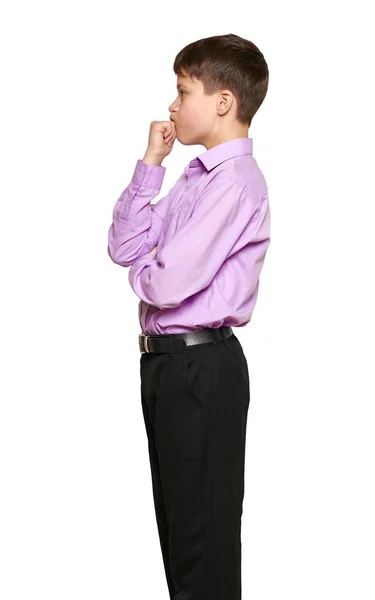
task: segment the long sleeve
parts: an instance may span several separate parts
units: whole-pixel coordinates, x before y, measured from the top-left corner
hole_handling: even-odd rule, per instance
[[[239,238],[259,211],[255,207],[245,188],[235,180],[227,178],[211,181],[202,193],[191,217],[180,228],[177,235],[158,251],[156,256],[149,252],[140,257],[129,269],[129,281],[134,291],[142,300],[161,309],[178,307],[185,299],[207,287],[230,254]]]
[[[160,191],[166,170],[164,166],[146,164],[142,160],[138,160],[130,183],[122,193],[115,205],[113,212],[113,220],[108,232],[108,253],[113,262],[125,267],[130,266],[140,257],[157,245],[164,218],[168,208],[169,194],[160,199],[154,206],[150,202]]]

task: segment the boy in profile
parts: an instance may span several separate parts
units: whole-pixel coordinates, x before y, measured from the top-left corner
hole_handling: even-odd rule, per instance
[[[258,295],[260,275],[270,240],[270,213],[266,181],[253,155],[253,139],[247,136],[252,119],[264,100],[268,87],[268,67],[263,55],[252,42],[233,34],[202,38],[188,45],[177,54],[173,67],[177,77],[177,96],[169,108],[171,120],[151,122],[147,149],[143,157],[137,161],[132,179],[116,203],[108,236],[108,251],[113,262],[129,269],[129,282],[139,299],[139,321],[142,332],[139,337],[142,410],[147,434],[156,517],[170,600],[241,600],[241,518],[243,505],[246,426],[250,397],[248,364],[242,347],[232,328],[244,326],[250,321]],[[176,138],[184,145],[202,144],[206,150],[190,161],[169,193],[152,206],[151,201],[160,191],[165,172],[162,162],[171,151]]]

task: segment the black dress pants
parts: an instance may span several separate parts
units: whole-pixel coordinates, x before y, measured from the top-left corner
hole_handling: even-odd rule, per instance
[[[244,489],[245,444],[247,416],[250,398],[248,365],[239,339],[233,334],[227,338],[189,346],[175,353],[142,353],[140,361],[142,409],[147,433],[155,512],[170,600],[241,600],[241,520]]]

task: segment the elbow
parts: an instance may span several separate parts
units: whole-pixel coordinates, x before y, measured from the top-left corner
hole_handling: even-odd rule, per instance
[[[179,276],[175,273],[170,275],[165,278],[161,273],[154,274],[148,280],[146,287],[147,288],[146,295],[150,297],[149,299],[145,298],[146,302],[150,303],[162,310],[178,308],[186,301],[207,286],[209,282],[205,280],[204,282],[196,281],[188,287],[184,278]]]
[[[114,263],[124,267],[128,267],[133,264],[134,261],[128,260],[122,255],[122,256],[117,253],[116,253],[115,249],[108,244],[107,249],[108,254],[111,259]]]
[[[172,309],[179,307],[185,299],[180,299],[174,296],[169,293],[164,293],[161,289],[155,294],[155,298],[153,299],[152,304],[161,310]]]
[[[134,245],[130,239],[124,239],[124,235],[117,235],[113,223],[112,223],[108,232],[107,247],[107,251],[109,256],[114,263],[126,267],[131,265],[138,259],[138,254]]]

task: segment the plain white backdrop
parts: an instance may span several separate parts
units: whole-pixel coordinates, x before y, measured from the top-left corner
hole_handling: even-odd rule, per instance
[[[242,527],[242,600],[358,600],[374,600],[375,529],[374,256],[374,139],[373,30],[368,3],[299,2],[169,3],[81,2],[3,3],[0,15],[1,76],[1,276],[0,553],[0,596],[2,600],[168,600],[154,510],[146,435],[140,398],[138,298],[128,283],[128,269],[114,264],[107,254],[107,236],[116,200],[130,181],[137,160],[145,154],[151,120],[168,120],[168,108],[176,95],[176,77],[171,66],[178,51],[193,40],[232,32],[252,40],[263,52],[271,73],[268,93],[248,132],[254,143],[254,155],[267,180],[271,213],[271,242],[261,276],[258,300],[250,324],[235,330],[248,359],[251,393],[247,432],[245,487]],[[163,163],[167,170],[158,199],[167,193],[190,160],[205,150],[202,146],[182,146],[177,139],[172,152]]]

